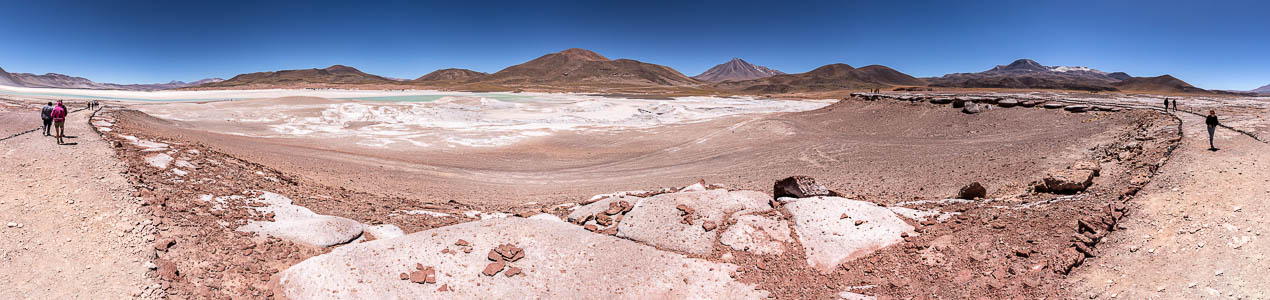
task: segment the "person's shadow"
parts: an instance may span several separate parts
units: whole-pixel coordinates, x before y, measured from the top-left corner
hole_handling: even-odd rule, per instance
[[[1207,150],[1215,152],[1220,150],[1219,148],[1211,147]]]
[[[79,144],[76,142],[70,142],[68,143],[62,143],[58,145],[67,146],[71,146]]]

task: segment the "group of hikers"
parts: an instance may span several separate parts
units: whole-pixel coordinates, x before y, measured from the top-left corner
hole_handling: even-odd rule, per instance
[[[52,102],[48,102],[41,110],[42,128],[44,136],[55,136],[58,144],[64,144],[65,131],[65,120],[70,111],[61,100],[57,100],[56,105]],[[90,101],[87,105],[87,109],[94,109],[100,106],[97,101]]]
[[[1214,146],[1214,138],[1215,130],[1220,124],[1214,110],[1210,110],[1205,119],[1205,123],[1207,127],[1210,146],[1209,150],[1215,151],[1219,149]],[[1178,111],[1178,99],[1174,99],[1170,102],[1170,98],[1164,98],[1164,108],[1165,112],[1168,112],[1171,104],[1173,113]]]

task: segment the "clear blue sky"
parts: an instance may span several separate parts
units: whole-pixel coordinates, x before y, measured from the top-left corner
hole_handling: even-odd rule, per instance
[[[575,47],[593,50],[611,58],[628,58],[670,66],[690,76],[735,56],[790,73],[804,72],[824,64],[840,62],[858,66],[880,63],[921,78],[955,72],[977,72],[1020,58],[1031,58],[1047,65],[1079,65],[1143,76],[1171,74],[1200,87],[1214,89],[1250,89],[1270,83],[1270,1],[1127,1],[1123,0],[1069,1],[710,1],[418,1],[386,2],[360,1],[104,1],[0,0],[0,67],[12,72],[63,73],[105,82],[144,83],[232,76],[239,73],[347,64],[373,74],[412,79],[439,68],[456,67],[491,72],[552,52]]]

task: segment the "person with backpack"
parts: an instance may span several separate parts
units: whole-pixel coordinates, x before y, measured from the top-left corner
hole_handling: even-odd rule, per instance
[[[64,143],[63,141],[65,121],[68,112],[67,108],[63,105],[62,101],[59,100],[56,107],[54,107],[50,114],[52,121],[54,129],[57,142],[60,145]]]
[[[52,123],[52,119],[51,114],[54,109],[53,102],[48,102],[41,110],[42,128],[44,136],[50,136],[50,130]]]

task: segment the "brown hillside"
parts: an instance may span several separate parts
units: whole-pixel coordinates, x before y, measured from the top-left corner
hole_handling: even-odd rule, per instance
[[[870,88],[881,88],[895,86],[926,85],[921,80],[881,65],[872,65],[857,69],[845,64],[830,64],[805,73],[780,75],[753,80],[729,82],[722,82],[714,85],[717,89],[764,93],[782,93],[800,91],[819,91]]]
[[[1195,87],[1185,82],[1170,75],[1164,75],[1153,77],[1134,77],[1112,84],[1117,88],[1123,91],[1147,92],[1160,93],[1208,93],[1209,91]]]
[[[238,75],[228,80],[199,85],[193,88],[217,88],[246,86],[261,87],[274,87],[305,86],[315,84],[331,84],[342,85],[365,84],[380,84],[393,85],[402,83],[387,78],[366,73],[351,67],[340,65],[335,65],[324,69],[306,69],[251,73]]]
[[[690,78],[669,67],[626,59],[611,60],[592,51],[577,48],[549,54],[521,64],[509,67],[481,79],[468,82],[504,85],[536,85],[575,86],[636,85],[677,87],[699,85],[697,81]]]
[[[443,69],[432,72],[413,80],[415,82],[454,82],[478,79],[488,75],[487,73],[478,72],[466,69],[454,68],[447,69]]]

